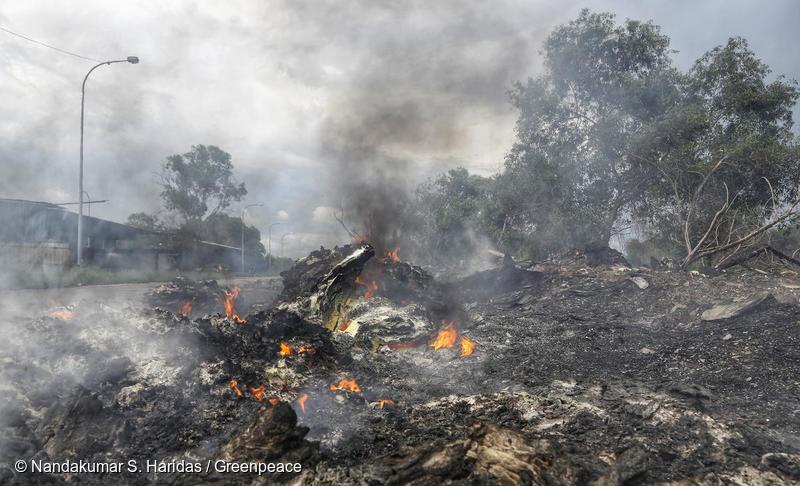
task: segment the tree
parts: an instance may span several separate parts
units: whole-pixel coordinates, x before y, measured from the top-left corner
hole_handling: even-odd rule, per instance
[[[231,155],[215,146],[195,145],[188,153],[169,156],[164,165],[161,196],[166,209],[177,212],[183,219],[185,223],[196,223],[227,208],[234,201],[240,201],[247,193],[244,183],[236,184],[233,179]]]
[[[640,132],[678,100],[678,73],[671,65],[668,37],[661,34],[658,25],[630,20],[616,26],[612,13],[593,14],[584,9],[577,19],[555,29],[544,44],[545,71],[539,78],[516,84],[510,93],[511,102],[520,111],[516,127],[517,140],[506,158],[503,187],[520,199],[508,207],[507,220],[512,226],[512,232],[531,233],[539,246],[531,252],[541,254],[566,246],[580,246],[599,243],[605,245],[622,223],[622,217],[654,181],[652,168],[627,155]]]
[[[416,209],[417,213],[420,253],[439,261],[452,260],[457,261],[473,253],[476,247],[478,237],[473,228],[488,228],[482,218],[486,215],[487,197],[491,191],[491,180],[469,174],[465,168],[457,168],[421,185],[416,192]]]
[[[151,231],[162,231],[166,229],[165,223],[161,221],[157,215],[141,212],[130,214],[127,219],[127,224],[134,227]]]
[[[799,214],[798,184],[800,180],[800,151],[792,130],[792,109],[798,98],[797,87],[781,78],[768,83],[769,68],[756,57],[743,38],[732,38],[727,43],[708,52],[697,61],[682,82],[680,103],[670,109],[644,132],[632,154],[658,170],[662,183],[650,186],[637,215],[648,221],[655,232],[666,233],[682,250],[684,267],[704,258],[716,257],[716,266],[753,245],[770,229],[791,223]]]
[[[173,239],[176,247],[182,249],[181,266],[191,268],[200,267],[211,264],[222,264],[225,268],[239,269],[241,254],[239,250],[241,243],[242,220],[238,217],[232,217],[224,213],[216,213],[197,223],[185,223],[175,230]],[[261,241],[260,231],[255,226],[245,226],[245,269],[260,271],[266,268],[266,250]],[[217,245],[225,245],[233,248],[227,248]],[[214,244],[203,243],[209,242]]]
[[[703,55],[685,74],[672,67],[668,40],[654,24],[628,20],[617,26],[612,14],[583,11],[576,20],[556,28],[544,43],[545,70],[540,77],[516,84],[510,92],[511,103],[517,108],[516,141],[507,155],[503,172],[477,185],[465,171],[449,174],[422,188],[422,208],[435,207],[426,221],[426,233],[457,247],[450,234],[466,234],[465,226],[491,238],[504,251],[535,258],[566,248],[608,243],[613,234],[635,224],[647,244],[659,248],[657,253],[678,256],[685,267],[701,260],[720,267],[775,234],[774,230],[791,228],[800,218],[800,145],[792,129],[792,111],[799,97],[796,84],[779,77],[771,81],[769,68],[754,55],[743,38],[735,38]]]

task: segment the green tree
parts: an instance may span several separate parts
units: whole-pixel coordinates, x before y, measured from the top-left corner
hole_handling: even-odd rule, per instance
[[[506,158],[502,185],[510,196],[518,199],[507,206],[506,220],[511,226],[511,232],[532,237],[518,239],[522,248],[514,249],[540,255],[559,248],[592,244],[605,244],[623,222],[623,217],[654,180],[653,169],[628,155],[642,130],[679,100],[678,82],[680,77],[671,64],[668,38],[661,34],[658,26],[632,20],[616,25],[612,14],[583,10],[577,19],[555,29],[544,44],[545,71],[539,78],[516,84],[510,93],[511,102],[520,111],[516,129],[517,140]]]
[[[477,235],[473,228],[487,228],[487,224],[481,220],[486,214],[487,198],[491,192],[491,181],[480,176],[470,175],[465,168],[457,168],[421,185],[416,192],[416,208],[419,225],[419,235],[418,242],[422,254],[431,257],[436,261],[451,260],[456,261],[473,253],[477,244]]]
[[[686,74],[678,72],[671,64],[668,38],[654,24],[628,20],[617,26],[612,14],[583,11],[576,20],[555,29],[544,44],[545,70],[541,77],[517,84],[510,93],[512,104],[518,109],[517,140],[507,156],[504,172],[497,178],[496,197],[502,212],[507,241],[518,254],[542,255],[563,247],[608,243],[610,236],[633,222],[648,229],[648,239],[665,248],[668,243],[682,253],[684,266],[706,257],[717,258],[717,264],[753,244],[770,229],[790,224],[797,217],[800,170],[798,143],[792,129],[792,110],[798,98],[796,84],[779,77],[771,82],[769,68],[754,55],[743,38],[735,38],[703,55]]]
[[[161,196],[166,209],[177,212],[187,223],[196,223],[227,208],[234,201],[240,201],[247,193],[244,183],[237,184],[233,177],[231,155],[215,146],[195,145],[188,153],[169,156],[166,160],[162,174],[162,191]]]
[[[134,227],[152,231],[162,231],[167,228],[157,215],[141,212],[130,214],[127,219],[127,224]]]
[[[771,228],[791,223],[796,216],[798,184],[800,180],[800,153],[793,130],[792,109],[799,97],[796,85],[781,78],[768,82],[770,69],[756,57],[743,38],[732,38],[725,45],[713,49],[700,58],[682,80],[680,101],[644,130],[632,151],[635,156],[657,170],[661,183],[650,186],[637,211],[637,216],[648,224],[662,240],[670,239],[684,252],[683,264],[688,265],[701,258],[715,256],[718,263],[753,244]]]

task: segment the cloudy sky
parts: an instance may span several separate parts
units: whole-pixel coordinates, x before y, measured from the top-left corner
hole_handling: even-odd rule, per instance
[[[0,5],[0,26],[87,57],[103,60],[139,55],[139,65],[117,64],[96,69],[87,85],[86,188],[92,198],[111,200],[92,209],[92,214],[121,222],[134,211],[159,212],[158,175],[165,156],[186,151],[194,144],[216,144],[233,155],[237,178],[246,183],[250,193],[245,203],[265,204],[249,210],[249,221],[265,231],[269,222],[281,222],[272,240],[289,231],[286,252],[297,257],[308,249],[343,239],[329,211],[368,181],[357,173],[379,173],[400,187],[410,187],[425,178],[459,164],[486,175],[497,171],[512,141],[515,116],[506,99],[505,92],[514,81],[538,74],[541,42],[554,26],[574,18],[583,7],[615,12],[619,18],[653,19],[671,37],[677,65],[685,69],[704,52],[736,34],[748,38],[752,49],[778,73],[800,80],[800,58],[797,54],[800,2],[792,1],[530,1],[231,0],[212,2],[183,1],[5,0]],[[93,63],[65,55],[0,31],[0,92],[3,114],[0,120],[0,197],[62,202],[76,200],[81,80]]]

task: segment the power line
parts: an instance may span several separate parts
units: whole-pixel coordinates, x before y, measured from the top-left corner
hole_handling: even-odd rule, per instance
[[[37,44],[71,56],[85,60],[96,62],[102,62],[102,61],[77,54],[36,40],[28,37],[24,35],[17,33],[0,26],[0,30],[1,30],[7,33],[18,37]]]

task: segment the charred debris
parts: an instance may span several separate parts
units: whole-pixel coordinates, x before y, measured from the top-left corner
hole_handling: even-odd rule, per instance
[[[84,460],[157,459],[175,464],[210,459],[302,463],[303,474],[252,475],[186,474],[175,469],[122,476],[126,483],[347,484],[723,484],[796,484],[800,479],[800,318],[798,269],[726,272],[710,276],[666,269],[632,268],[619,253],[606,249],[571,252],[547,262],[515,262],[502,257],[495,268],[456,279],[439,280],[393,251],[378,255],[368,243],[316,250],[282,274],[283,289],[272,304],[242,302],[239,291],[212,282],[175,281],[152,291],[144,308],[111,308],[84,301],[23,323],[4,352],[2,376],[6,389],[0,401],[3,464],[19,457]],[[76,479],[67,474],[18,475],[8,467],[0,469],[0,483],[57,484]],[[80,481],[104,484],[121,478],[91,474]]]

